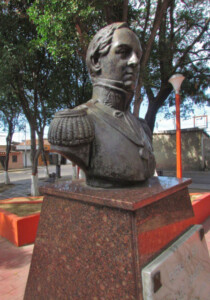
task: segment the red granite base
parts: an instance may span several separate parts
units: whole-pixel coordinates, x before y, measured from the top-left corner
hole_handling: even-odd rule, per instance
[[[86,186],[84,182],[79,181],[75,183],[61,183],[48,188],[41,188],[45,196],[42,209],[33,256],[24,299],[81,299],[116,299],[142,299],[141,268],[177,237],[193,223],[193,212],[187,187],[191,181],[184,179],[168,178],[152,178],[148,183],[141,186],[127,189],[94,189]]]

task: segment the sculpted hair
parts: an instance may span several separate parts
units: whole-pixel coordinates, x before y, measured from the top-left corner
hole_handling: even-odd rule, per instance
[[[104,56],[109,52],[111,46],[112,40],[115,30],[122,28],[128,28],[128,27],[127,23],[123,22],[117,22],[119,23],[114,23],[107,26],[98,31],[91,41],[88,48],[86,57],[86,61],[89,73],[90,73],[91,77],[94,77],[100,70],[95,69],[95,66],[99,58],[99,57]]]

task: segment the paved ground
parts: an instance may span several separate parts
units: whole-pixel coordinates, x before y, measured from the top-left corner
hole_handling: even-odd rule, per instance
[[[0,236],[0,300],[22,300],[23,298],[31,260],[34,244],[30,245],[21,247],[17,247],[12,244],[5,239]]]
[[[0,200],[16,197],[29,196],[31,191],[31,169],[21,169],[19,170],[14,170],[10,172],[9,171],[9,175],[11,183],[11,187],[0,194]],[[49,182],[52,182],[52,179],[47,178],[46,175],[45,167],[39,167],[38,173],[39,175],[39,186],[40,186]],[[61,180],[66,180],[72,176],[72,169],[71,165],[65,165],[61,167]],[[4,175],[2,171],[0,173],[0,183],[4,183]],[[51,173],[55,172],[55,166],[50,166],[49,169],[49,173]]]
[[[183,173],[183,177],[192,179],[192,183],[193,184],[189,185],[189,192],[210,192],[210,171],[184,171]],[[163,176],[176,177],[176,172],[170,171],[163,171]]]
[[[27,279],[34,245],[30,245],[21,247],[16,247],[5,239],[0,236],[0,300],[22,300],[23,298],[25,288]],[[0,195],[0,199],[4,199],[22,196],[28,196],[30,193],[30,170],[18,170],[10,173],[11,180],[14,185]],[[184,173],[184,177],[191,178],[193,179],[193,183],[190,187],[190,192],[210,191],[210,172],[190,172]],[[205,231],[205,236],[208,248],[210,253],[210,216],[203,224]],[[62,166],[61,172],[62,180],[65,179],[70,178],[72,173],[71,167],[69,166]],[[44,168],[39,168],[40,185],[46,183]],[[163,176],[175,176],[175,172],[170,172],[164,171]],[[0,183],[3,182],[3,174],[0,172]],[[51,166],[50,172],[55,172],[55,167]]]

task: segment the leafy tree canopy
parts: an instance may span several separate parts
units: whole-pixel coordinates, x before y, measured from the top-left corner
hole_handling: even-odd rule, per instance
[[[16,95],[13,93],[12,89],[7,89],[5,90],[1,90],[0,95],[0,128],[3,128],[4,131],[7,131],[6,144],[6,155],[4,161],[2,159],[1,162],[6,172],[8,171],[9,159],[9,154],[11,150],[12,138],[15,130],[17,126],[20,131],[23,127],[22,118],[20,117],[21,109],[18,103]],[[9,178],[8,173],[5,179],[5,183],[9,183]]]
[[[19,130],[22,130],[23,126],[21,112],[21,107],[20,107],[16,96],[13,92],[12,90],[7,90],[5,91],[1,91],[0,96],[0,128],[4,131],[8,131],[9,124],[12,123],[12,132],[14,132],[16,126]]]
[[[12,94],[16,96],[14,101],[18,100],[18,106],[22,108],[24,114],[30,126],[31,138],[31,149],[32,175],[36,176],[39,152],[43,152],[43,138],[44,128],[48,122],[52,119],[52,114],[64,106],[73,107],[87,100],[87,96],[90,90],[88,87],[87,72],[84,66],[83,60],[76,55],[72,55],[70,60],[66,61],[60,58],[56,61],[48,50],[44,46],[37,47],[36,41],[38,36],[35,24],[30,20],[27,12],[34,1],[0,1],[0,61],[1,65],[0,74],[0,93],[5,90],[12,90]],[[36,148],[36,134],[37,132],[39,143],[39,148],[37,152]],[[8,97],[5,97],[5,103],[9,101]]]
[[[183,101],[189,96],[195,103],[207,101],[206,92],[208,84],[207,80],[208,66],[209,45],[207,36],[209,20],[207,16],[207,9],[208,5],[207,1],[193,0],[184,1],[172,0],[157,1],[153,0],[127,1],[113,1],[110,5],[110,1],[75,1],[42,1],[36,0],[29,11],[30,16],[38,27],[39,38],[35,43],[46,47],[50,50],[52,54],[58,57],[67,57],[71,58],[75,53],[84,59],[87,46],[94,33],[100,28],[111,22],[127,20],[132,29],[134,29],[139,37],[143,48],[143,55],[141,63],[141,72],[137,88],[137,93],[134,108],[134,114],[139,115],[139,106],[145,94],[150,104],[146,118],[152,131],[154,127],[155,117],[160,107],[167,103],[167,105],[174,105],[174,97],[171,95],[172,87],[167,81],[173,73],[182,72],[186,78],[182,88],[185,97],[182,97]]]
[[[76,51],[81,57],[85,58],[87,47],[91,38],[96,32],[100,28],[115,21],[122,21],[123,13],[127,12],[128,5],[128,1],[116,0],[111,2],[108,0],[103,1],[97,0],[90,1],[86,0],[77,1],[75,0],[66,0],[62,1],[54,0],[49,0],[43,1],[35,0],[33,5],[29,8],[29,14],[35,24],[36,24],[39,35],[37,41],[37,45],[45,46],[52,54],[58,57],[71,57]],[[132,9],[132,6],[129,6],[129,13]]]
[[[10,40],[7,38],[5,57],[9,56],[8,63],[14,63],[12,70],[17,62],[21,61],[25,62],[24,56],[40,53],[45,50],[44,58],[51,59],[51,53],[56,59],[56,66],[49,65],[50,70],[59,70],[59,74],[66,78],[57,79],[59,87],[55,83],[56,72],[49,71],[52,79],[50,91],[46,92],[45,97],[53,90],[52,99],[55,94],[59,102],[70,107],[89,98],[90,90],[90,83],[84,63],[85,54],[89,42],[95,32],[106,24],[118,21],[128,21],[129,25],[134,29],[140,38],[143,50],[143,55],[141,63],[141,71],[137,87],[137,94],[134,105],[134,114],[139,115],[139,106],[145,94],[149,101],[149,106],[146,119],[152,131],[154,127],[155,117],[158,111],[164,104],[173,105],[174,97],[170,96],[173,87],[167,82],[171,75],[178,72],[183,73],[186,78],[182,87],[185,98],[190,97],[195,102],[206,102],[207,74],[208,70],[207,65],[209,49],[207,37],[209,21],[207,17],[207,1],[193,0],[184,1],[172,0],[152,0],[128,1],[124,0],[104,1],[95,0],[91,1],[83,0],[79,1],[69,0],[60,1],[56,0],[48,1],[36,0],[32,1],[4,1],[12,12],[10,22],[7,26],[8,30],[5,35],[9,35],[10,26],[14,27],[16,23],[22,24]],[[28,68],[32,68],[34,73],[34,63],[29,62]],[[24,26],[30,29],[30,33],[25,33]],[[34,85],[34,78],[30,76],[31,84]],[[15,72],[24,75],[22,69]],[[42,73],[46,80],[47,70]],[[71,82],[71,89],[68,88],[67,82]],[[28,13],[33,21],[28,20]],[[15,53],[14,60],[10,59]],[[15,44],[16,51],[12,48]],[[21,31],[21,37],[18,36]],[[56,86],[58,87],[55,93]]]

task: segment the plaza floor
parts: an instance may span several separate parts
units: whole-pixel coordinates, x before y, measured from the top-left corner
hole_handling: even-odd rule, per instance
[[[12,244],[5,239],[0,236],[0,300],[22,300],[23,298],[31,260],[34,245],[29,245],[22,247],[17,247]]]

